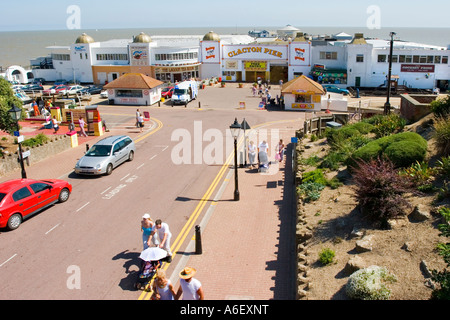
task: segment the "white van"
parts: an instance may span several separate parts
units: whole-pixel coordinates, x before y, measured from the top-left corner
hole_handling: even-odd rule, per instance
[[[195,100],[197,98],[198,94],[198,83],[195,81],[185,81],[175,85],[171,100],[173,105],[174,104],[182,104],[187,105],[191,100]]]

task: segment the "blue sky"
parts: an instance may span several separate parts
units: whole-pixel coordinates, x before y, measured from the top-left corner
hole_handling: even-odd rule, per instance
[[[375,21],[367,11],[370,6],[378,7],[380,27],[441,27],[450,28],[450,20],[447,15],[450,10],[450,0],[431,0],[427,1],[411,0],[348,0],[344,1],[328,0],[309,1],[295,0],[229,0],[225,1],[209,0],[171,0],[167,1],[145,0],[78,0],[21,0],[19,1],[3,1],[0,31],[29,30],[61,30],[68,29],[67,22],[74,16],[66,12],[70,5],[77,5],[81,11],[77,18],[81,29],[132,28],[227,27],[249,26],[253,27],[268,26],[283,26],[290,24],[297,27],[308,26],[342,26],[357,27],[366,26],[368,20]]]

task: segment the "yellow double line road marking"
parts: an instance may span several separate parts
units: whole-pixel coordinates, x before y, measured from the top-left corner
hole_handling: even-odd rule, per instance
[[[155,121],[157,125],[156,129],[153,130],[138,138],[133,141],[136,143],[137,143],[143,140],[152,135],[161,129],[162,129],[163,125],[163,123],[159,120],[155,118],[152,117],[151,120]]]
[[[173,254],[172,259],[174,257],[181,246],[184,242],[206,204],[210,199],[218,184],[222,178],[234,157],[234,150],[233,150],[218,173],[210,186],[191,215],[187,222],[184,226],[176,239],[172,245],[171,250]],[[150,289],[152,280],[149,283],[141,294],[138,300],[150,300],[152,293]],[[276,123],[291,122],[298,121],[296,120],[281,120],[279,121],[273,121],[258,125],[255,126],[251,129],[253,130],[258,128]],[[238,143],[238,151],[244,140],[244,137],[241,137]],[[164,263],[162,269],[167,270],[170,264]]]

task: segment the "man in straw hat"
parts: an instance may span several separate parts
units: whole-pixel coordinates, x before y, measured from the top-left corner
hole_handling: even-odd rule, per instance
[[[190,267],[186,267],[179,273],[180,279],[180,286],[178,289],[176,296],[176,300],[178,300],[183,293],[183,300],[204,300],[204,294],[201,283],[196,279],[192,277],[196,274],[196,269]]]

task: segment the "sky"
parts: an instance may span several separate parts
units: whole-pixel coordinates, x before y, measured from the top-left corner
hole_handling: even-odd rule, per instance
[[[417,27],[450,28],[450,20],[447,15],[450,10],[450,0],[430,0],[426,1],[412,0],[320,0],[316,1],[290,0],[228,0],[224,1],[212,0],[135,0],[131,1],[123,0],[21,0],[19,1],[3,1],[0,23],[0,31],[51,30],[80,29],[155,28],[206,27],[238,27],[283,26],[290,24],[296,27],[312,26],[321,27],[359,27],[363,26],[382,27]]]

